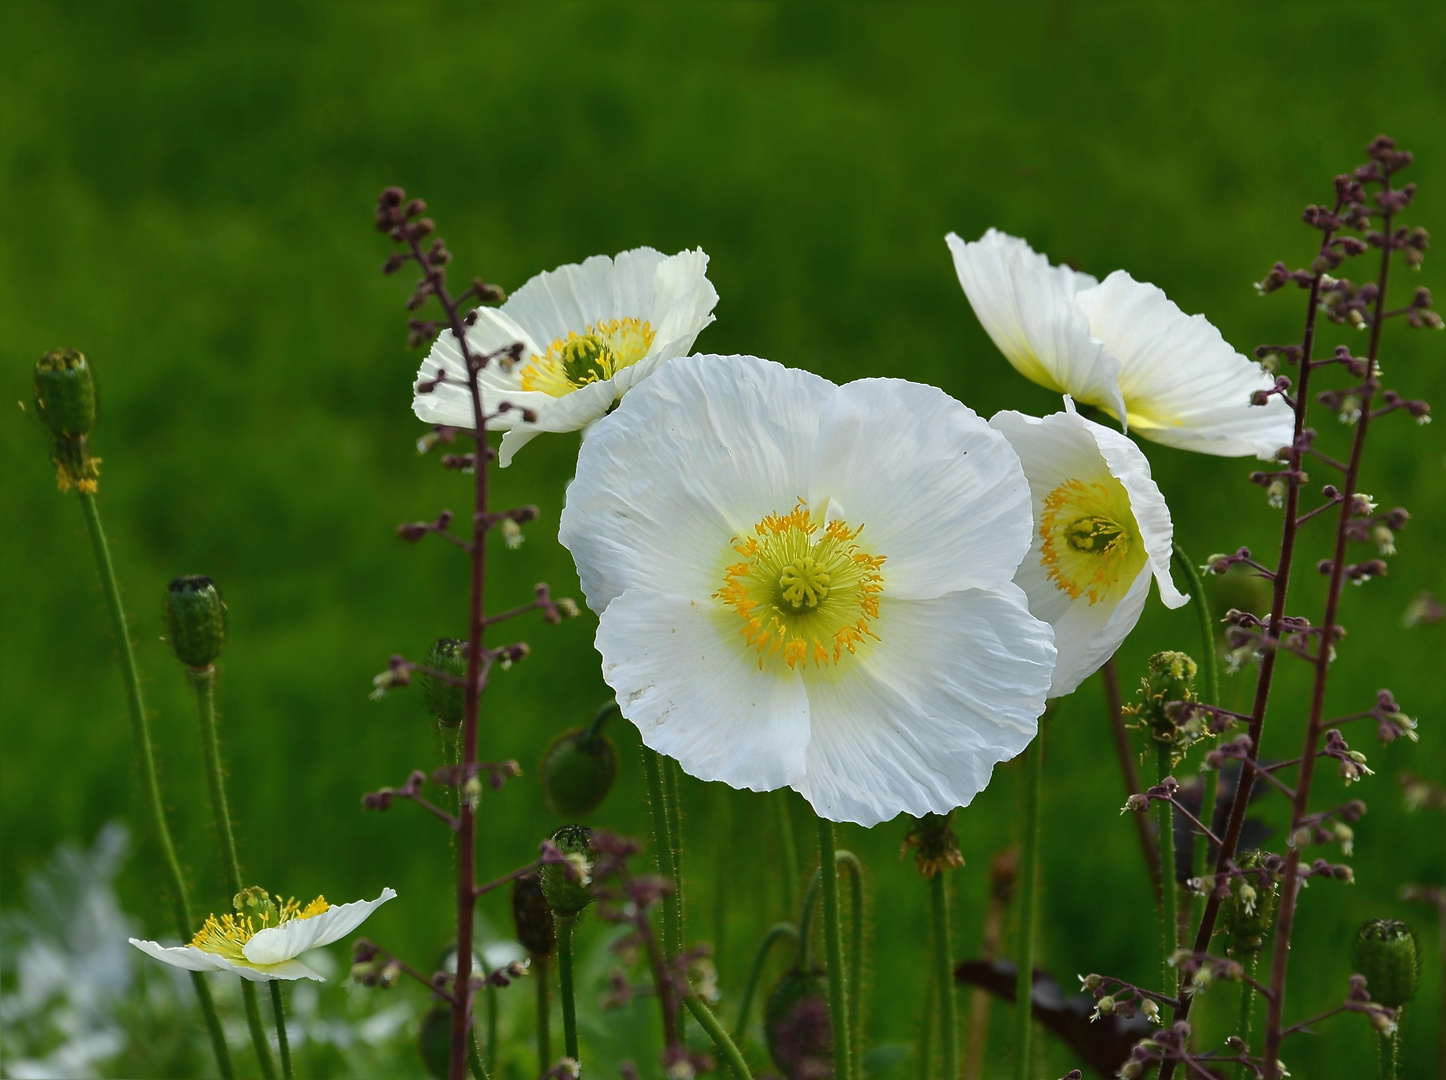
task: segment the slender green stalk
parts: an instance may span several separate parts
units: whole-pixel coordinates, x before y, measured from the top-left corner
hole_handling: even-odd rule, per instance
[[[947,892],[944,873],[941,869],[930,879],[931,901],[934,936],[935,971],[940,1007],[940,1040],[943,1062],[943,1080],[956,1080],[958,1073],[956,999],[952,969]]]
[[[1175,851],[1173,821],[1173,804],[1159,799],[1156,803],[1159,830],[1162,873],[1162,986],[1165,993],[1173,995],[1178,985],[1173,958],[1179,940],[1179,924],[1178,913],[1179,889],[1175,872]],[[1155,742],[1158,771],[1158,780],[1163,782],[1171,773],[1171,747],[1168,743]]]
[[[485,1072],[490,1075],[497,1070],[497,1058],[499,1011],[496,986],[489,982],[485,988],[485,1002],[487,1037],[485,1057],[481,1058]],[[484,975],[491,974],[484,961],[482,968]],[[471,1031],[475,1048],[475,1023]]]
[[[785,906],[788,911],[794,911],[797,898],[799,873],[799,862],[792,817],[789,805],[789,788],[779,788],[772,796],[777,815],[777,824],[784,867],[783,877]]]
[[[575,1060],[580,1060],[578,1044],[573,975],[573,932],[576,916],[564,915],[554,915],[555,924],[560,994],[564,1034],[564,1051],[566,1056]]]
[[[1213,619],[1204,585],[1196,567],[1177,542],[1174,546],[1175,562],[1183,572],[1195,610],[1201,641],[1199,670],[1203,678],[1203,702],[1220,707],[1219,669]],[[1201,768],[1202,801],[1199,819],[1208,828],[1213,828],[1218,792],[1218,774],[1213,770]],[[1210,840],[1202,835],[1193,847],[1192,877],[1203,878],[1209,857]],[[1206,897],[1201,893],[1193,901],[1193,920],[1197,925],[1203,917]]]
[[[838,850],[837,863],[848,871],[850,882],[850,895],[851,913],[848,1000],[848,1019],[855,1080],[861,1080],[863,1035],[862,1026],[864,955],[864,897],[862,863],[855,854],[846,850]]]
[[[819,816],[818,821],[822,901],[831,1023],[834,1047],[834,1076],[843,1078],[852,1076],[846,985],[840,915],[836,842],[833,822]]]
[[[738,1080],[751,1080],[751,1073],[739,1049],[704,1001],[695,995],[691,994],[684,999],[687,1007],[699,1024],[713,1041],[716,1049],[732,1069]]]
[[[235,894],[240,894],[245,887],[237,854],[220,762],[214,702],[215,668],[209,665],[200,669],[191,669],[189,673],[196,695],[206,770],[216,828],[220,837],[227,870]],[[275,1067],[271,1057],[269,1042],[264,1030],[255,987],[249,980],[242,979],[241,986],[250,1035],[264,1077],[269,1080],[275,1076]]]
[[[927,985],[922,1024],[918,1047],[919,1059],[919,1080],[930,1080],[933,1074],[932,1063],[932,1046],[933,1024],[938,986],[937,980],[928,980]]]
[[[1254,977],[1258,959],[1258,951],[1248,951],[1240,958],[1244,971],[1244,977],[1241,981],[1240,1006],[1236,1034],[1248,1047],[1250,1041],[1253,1019],[1254,990],[1250,981]],[[1236,1080],[1254,1080],[1255,1075],[1254,1068],[1241,1061],[1235,1069]]]
[[[550,1070],[552,1063],[550,1036],[550,983],[548,957],[533,957],[533,971],[536,990],[536,1007],[537,1015],[536,1038],[539,1066],[537,1075],[541,1076]]]
[[[174,922],[182,942],[189,941],[193,933],[187,888],[165,816],[138,671],[117,581],[94,495],[80,491],[79,496],[119,651],[136,749],[141,762],[154,831],[171,879]],[[208,985],[200,972],[191,972],[191,979],[198,998],[219,1072],[224,1080],[231,1080],[234,1072],[224,1034]]]
[[[656,751],[644,745],[642,752],[654,833],[654,853],[660,875],[673,884],[673,891],[663,899],[663,946],[665,955],[670,958],[678,953],[681,943],[681,921],[677,893],[678,876],[663,777],[663,761]]]
[[[271,980],[270,990],[274,1019],[278,1035],[280,1057],[284,1080],[293,1080],[293,1071],[288,1038],[285,1025],[281,985],[280,980]]]
[[[490,1080],[490,1074],[483,1064],[476,1037],[476,1029],[475,1024],[468,1029],[467,1064],[475,1080]]]
[[[1399,1080],[1398,1062],[1399,1036],[1395,1034],[1389,1034],[1382,1032],[1378,1034],[1380,1053],[1380,1067],[1382,1080]]]
[[[780,922],[773,925],[765,934],[756,953],[740,1002],[739,1012],[732,1036],[735,1041],[743,1041],[751,1006],[771,948],[775,942],[784,938],[791,938],[797,947],[799,931],[792,923]]]
[[[1038,888],[1042,774],[1047,714],[1041,720],[1038,736],[1025,753],[1025,814],[1021,849],[1020,920],[1016,986],[1016,1029],[1015,1080],[1029,1080],[1032,1026],[1032,978],[1035,954],[1036,894]]]
[[[664,791],[664,803],[668,816],[669,839],[673,864],[674,890],[677,924],[677,942],[680,949],[685,936],[685,902],[681,855],[681,806],[679,796],[679,766],[673,758],[663,756],[659,762]]]
[[[798,966],[800,970],[812,972],[811,954],[812,950],[812,927],[813,913],[821,884],[822,870],[815,870],[805,891],[800,914]]]

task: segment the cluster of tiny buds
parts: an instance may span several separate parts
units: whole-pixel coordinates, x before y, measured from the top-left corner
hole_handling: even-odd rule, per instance
[[[1144,989],[1112,977],[1092,973],[1079,977],[1082,989],[1093,995],[1097,1005],[1090,1018],[1092,1022],[1104,1017],[1117,1015],[1125,1019],[1133,1018],[1138,1010],[1150,1022],[1158,1024],[1161,1018],[1159,1003]]]
[[[1366,977],[1358,973],[1350,975],[1348,992],[1345,1007],[1353,1011],[1365,1012],[1378,1031],[1387,1036],[1394,1036],[1398,1031],[1397,1015],[1398,1009],[1372,1001],[1368,990]]]
[[[1338,761],[1340,774],[1347,786],[1367,775],[1373,775],[1373,771],[1366,766],[1366,755],[1358,751],[1352,751],[1338,729],[1332,729],[1327,732],[1321,753]]]
[[[1162,1060],[1177,1060],[1188,1052],[1191,1029],[1188,1021],[1175,1021],[1169,1028],[1162,1028],[1134,1046],[1127,1060],[1120,1068],[1117,1075],[1122,1080],[1137,1080],[1144,1075],[1150,1063]]]
[[[1224,867],[1212,876],[1191,878],[1186,882],[1191,891],[1200,895],[1212,895],[1223,900],[1231,898],[1231,879],[1239,879],[1243,884],[1237,895],[1241,900],[1246,914],[1254,914],[1255,903],[1261,894],[1271,890],[1284,872],[1287,860],[1282,856],[1267,851],[1251,856],[1251,865],[1243,867],[1233,860],[1227,860]]]

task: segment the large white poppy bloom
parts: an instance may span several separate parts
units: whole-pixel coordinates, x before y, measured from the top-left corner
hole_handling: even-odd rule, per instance
[[[1103,281],[1065,266],[1053,266],[1024,241],[990,228],[977,242],[966,242],[952,232],[946,237],[961,285],[985,330],[1015,368],[1036,383],[1107,411],[1144,438],[1178,448],[1225,456],[1251,455],[1268,460],[1293,438],[1293,413],[1278,395],[1262,406],[1251,405],[1251,394],[1274,387],[1274,380],[1256,363],[1235,351],[1202,315],[1186,316],[1160,289],[1117,270]]]
[[[514,407],[489,423],[489,429],[506,431],[500,447],[499,464],[507,466],[518,449],[542,432],[574,432],[602,416],[629,390],[665,362],[688,352],[699,332],[712,321],[718,294],[706,276],[708,257],[701,249],[665,256],[650,248],[638,248],[610,257],[598,256],[534,276],[498,308],[479,308],[466,338],[475,353],[489,353],[520,342],[525,350],[516,365],[491,364],[479,374],[484,406],[490,414],[504,400]],[[444,370],[448,378],[431,392],[414,394],[413,411],[425,422],[473,429],[474,413],[461,352],[451,331],[443,331],[420,368],[416,385],[432,381]],[[524,407],[537,414],[534,423],[520,418]]]
[[[970,410],[935,388],[893,379],[867,379],[844,386],[755,357],[694,356],[672,361],[637,389],[584,441],[561,521],[560,539],[574,555],[589,606],[601,615],[596,643],[621,710],[652,749],[676,757],[691,775],[757,791],[791,785],[825,818],[871,825],[904,812],[919,815],[965,805],[988,783],[993,766],[1020,753],[1035,734],[1054,660],[1051,628],[1029,614],[1024,593],[1010,581],[1030,545],[1029,487],[1010,444]]]
[[[1041,419],[1010,411],[996,414],[988,423],[1007,438],[1021,460],[1032,493],[1035,526],[1032,546],[1014,578],[1028,596],[1030,612],[1053,625],[1058,655],[1049,693],[1052,698],[1069,693],[1110,658],[1139,620],[1154,577],[1165,606],[1176,609],[1188,601],[1169,577],[1173,527],[1166,502],[1152,479],[1147,458],[1129,438],[1078,415],[1067,396],[1066,410]]]
[[[321,975],[296,958],[303,952],[335,942],[357,929],[377,907],[398,895],[392,888],[384,888],[378,899],[331,906],[321,897],[303,906],[294,900],[278,901],[263,919],[239,915],[210,916],[188,946],[166,947],[155,942],[131,938],[130,944],[163,963],[190,971],[228,971],[254,982],[303,979],[325,981]]]

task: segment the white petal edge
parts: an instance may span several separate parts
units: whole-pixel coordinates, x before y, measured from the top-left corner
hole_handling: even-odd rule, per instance
[[[248,961],[259,965],[274,965],[293,959],[309,949],[328,945],[349,934],[364,922],[376,908],[397,896],[394,890],[387,886],[375,900],[353,902],[329,907],[325,912],[307,919],[295,919],[277,926],[260,930],[247,941],[242,950]]]
[[[144,953],[168,965],[186,970],[203,972],[216,971],[233,973],[252,982],[305,979],[321,982],[325,981],[324,977],[305,964],[293,958],[261,968],[235,963],[221,956],[191,946],[165,947],[153,941],[130,938],[129,942]]]

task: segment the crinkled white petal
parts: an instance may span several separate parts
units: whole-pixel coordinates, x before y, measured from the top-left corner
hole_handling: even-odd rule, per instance
[[[595,642],[603,660],[603,677],[614,690],[621,713],[638,727],[645,745],[677,759],[688,774],[752,790],[770,790],[796,781],[803,773],[810,728],[808,700],[799,673],[760,670],[755,656],[745,651],[736,632],[737,617],[721,611],[710,598],[690,599],[632,587],[613,599],[602,614]]]
[[[882,570],[889,597],[927,599],[963,589],[995,587],[1010,580],[1029,546],[1032,531],[1029,488],[1010,444],[971,410],[936,388],[896,379],[864,379],[838,388],[821,412],[807,499],[812,506],[833,497],[851,527],[863,526],[862,541],[888,558]]]
[[[838,388],[820,377],[754,357],[697,355],[672,360],[630,394],[619,408],[596,424],[580,450],[576,477],[569,487],[558,536],[574,557],[589,607],[600,614],[624,589],[646,588],[672,595],[706,600],[722,585],[732,537],[748,534],[766,514],[789,512],[806,489],[820,410]]]
[[[1078,292],[1096,285],[1096,279],[1065,266],[1051,266],[1045,255],[1036,252],[1024,241],[990,228],[979,241],[966,242],[952,232],[946,237],[960,282],[982,326],[1009,361],[1025,376],[1046,388],[1070,394],[1083,401],[1116,410],[1125,407],[1118,384],[1119,362],[1091,332],[1088,321],[1074,301]]]
[[[1293,413],[1278,395],[1261,407],[1249,403],[1253,391],[1271,389],[1275,381],[1256,363],[1235,351],[1203,315],[1187,316],[1154,285],[1137,281],[1124,271],[1115,271],[1096,287],[1078,292],[1076,302],[1089,321],[1090,331],[1120,360],[1119,384],[1128,414],[1128,427],[1145,438],[1174,447],[1223,456],[1253,455],[1267,460],[1293,439]]]
[[[1133,442],[1121,434],[1078,415],[1067,398],[1067,410],[1040,419],[1009,410],[990,419],[990,425],[1005,435],[1018,453],[1032,491],[1035,517],[1040,515],[1044,498],[1071,479],[1092,484],[1114,477],[1124,486],[1146,551],[1146,560],[1135,581],[1119,586],[1092,605],[1086,597],[1072,598],[1051,580],[1042,561],[1044,540],[1036,528],[1030,549],[1014,578],[1028,596],[1031,613],[1053,625],[1058,656],[1049,695],[1056,698],[1072,691],[1112,655],[1137,622],[1147,598],[1152,575],[1158,583],[1163,603],[1174,609],[1188,600],[1175,586],[1169,572],[1173,533],[1168,507],[1150,473],[1148,460]]]
[[[821,678],[806,681],[811,736],[805,777],[794,785],[822,817],[870,826],[905,812],[920,815],[966,805],[989,783],[994,765],[1020,754],[1035,734],[1056,658],[1050,626],[1030,615],[1023,592],[1011,584],[997,589],[956,592],[931,600],[882,599],[880,620],[881,640]]]
[[[307,950],[332,943],[349,934],[364,922],[378,906],[396,897],[396,892],[388,886],[375,900],[354,902],[332,906],[320,914],[304,919],[294,919],[277,926],[259,930],[244,944],[242,951],[248,960],[259,965],[271,965],[295,958]]]
[[[289,959],[259,968],[233,962],[224,957],[191,946],[165,947],[155,942],[131,938],[129,942],[144,953],[166,964],[186,970],[203,972],[216,971],[233,973],[252,982],[266,982],[276,980],[310,979],[314,981],[326,981],[319,973],[297,960]]]

